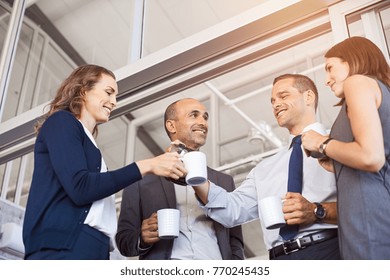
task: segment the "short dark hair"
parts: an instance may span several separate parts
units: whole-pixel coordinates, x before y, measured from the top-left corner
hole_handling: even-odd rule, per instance
[[[314,82],[308,77],[304,75],[300,74],[284,74],[275,78],[273,82],[273,86],[277,82],[281,80],[288,79],[293,79],[293,85],[300,93],[304,93],[305,91],[310,90],[315,94],[315,110],[317,110],[319,96],[318,94],[318,90]]]
[[[170,139],[171,139],[170,133],[169,132],[166,126],[167,119],[168,120],[175,120],[176,118],[176,104],[180,101],[184,99],[180,99],[170,104],[166,109],[164,116],[164,127],[167,134]]]

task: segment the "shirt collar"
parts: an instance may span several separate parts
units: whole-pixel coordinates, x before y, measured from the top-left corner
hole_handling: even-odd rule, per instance
[[[310,131],[308,130],[313,130],[318,132],[322,134],[323,134],[324,130],[325,132],[326,130],[323,124],[319,123],[320,122],[315,122],[305,127],[302,131],[303,132]],[[290,134],[289,136],[289,140],[288,145],[289,149],[291,148],[292,140],[296,135]]]

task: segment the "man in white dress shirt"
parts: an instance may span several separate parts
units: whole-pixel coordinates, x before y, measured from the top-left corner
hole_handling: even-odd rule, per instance
[[[265,159],[252,169],[243,183],[233,192],[229,193],[212,182],[208,182],[201,186],[193,187],[199,199],[203,204],[201,205],[206,215],[226,226],[231,227],[260,218],[258,203],[262,198],[277,195],[284,199],[283,207],[284,217],[288,225],[299,225],[299,230],[291,240],[284,240],[279,233],[279,229],[266,229],[261,220],[261,225],[266,246],[269,251],[269,259],[340,259],[337,232],[336,185],[334,175],[321,167],[317,159],[303,155],[303,184],[302,193],[287,192],[288,168],[291,150],[289,145],[273,156]],[[305,131],[321,126],[316,120],[316,110],[318,102],[318,91],[312,80],[305,76],[297,74],[288,74],[277,77],[274,81],[271,101],[275,117],[280,127],[288,128],[290,135],[290,143],[293,137]]]

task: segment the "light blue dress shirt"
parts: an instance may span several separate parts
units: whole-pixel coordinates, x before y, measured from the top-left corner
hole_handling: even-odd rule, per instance
[[[199,207],[192,186],[183,186],[175,184],[175,189],[177,202],[177,206],[176,208],[180,210],[180,228],[179,237],[174,240],[171,257],[173,259],[216,260],[221,260],[222,256],[219,247],[212,220],[204,215],[203,211]]]

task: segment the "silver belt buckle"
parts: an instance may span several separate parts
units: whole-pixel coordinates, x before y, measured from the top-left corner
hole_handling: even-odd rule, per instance
[[[290,241],[283,243],[283,250],[286,255],[290,254],[291,253],[295,252],[301,249],[302,249],[301,242],[300,244],[300,239],[298,238],[294,240],[290,242]],[[286,245],[287,243],[291,244],[296,243],[298,248],[294,249],[291,249],[292,246],[291,245],[289,249]]]

